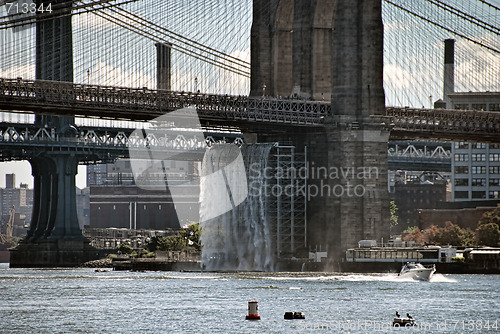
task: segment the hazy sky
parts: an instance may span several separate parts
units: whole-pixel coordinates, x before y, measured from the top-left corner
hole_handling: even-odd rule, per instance
[[[5,188],[5,175],[13,173],[16,174],[16,187],[19,187],[20,183],[25,183],[29,185],[29,188],[33,188],[33,178],[31,174],[31,167],[28,161],[22,161],[20,162],[8,162],[0,163],[0,188]],[[76,178],[77,186],[80,188],[84,188],[86,185],[86,166],[79,166],[78,170],[78,174]]]

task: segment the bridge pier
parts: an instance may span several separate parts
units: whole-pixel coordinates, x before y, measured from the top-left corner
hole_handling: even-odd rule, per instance
[[[260,85],[267,84],[270,96],[297,94],[299,98],[331,100],[331,113],[325,120],[325,127],[318,131],[306,132],[302,134],[260,135],[259,141],[291,140],[298,149],[307,145],[309,173],[308,177],[307,232],[309,249],[328,252],[328,260],[332,265],[341,259],[346,248],[357,247],[359,240],[368,239],[380,241],[389,239],[389,203],[387,179],[387,148],[389,136],[389,124],[384,118],[385,100],[383,88],[383,33],[381,1],[366,0],[352,1],[347,0],[310,2],[304,1],[286,2],[287,6],[300,12],[299,16],[284,10],[285,2],[265,2],[254,0],[254,4],[270,9],[265,16],[260,10],[254,18],[252,29],[252,45],[258,46],[258,52],[252,49],[252,72],[251,95],[259,95]],[[285,62],[286,58],[280,58],[282,62],[272,62],[273,56],[283,50],[293,51],[293,62]],[[285,32],[294,36],[286,43],[272,43]],[[272,75],[280,78],[281,85],[276,85]],[[287,91],[293,81],[294,92]],[[306,22],[300,17],[311,17]],[[330,269],[337,270],[338,266],[334,265]]]
[[[26,237],[10,254],[10,267],[37,267],[74,266],[97,258],[99,254],[97,250],[89,245],[89,241],[83,236],[78,223],[76,207],[75,177],[77,173],[78,157],[72,152],[45,152],[38,156],[30,159],[34,181],[34,204],[32,221]]]
[[[31,225],[24,240],[10,252],[10,267],[40,267],[73,266],[98,258],[98,252],[83,235],[77,219],[75,178],[79,159],[76,152],[70,150],[66,151],[53,151],[49,149],[28,157],[32,167],[32,174],[34,178],[34,203]],[[37,0],[37,4],[51,4],[59,7],[57,14],[65,13],[69,15],[50,19],[46,17],[36,21],[36,79],[73,82],[73,67],[71,13],[73,1],[64,0]],[[36,115],[35,123],[44,126],[57,127],[56,134],[59,138],[70,141],[75,139],[76,131],[74,124],[74,117],[65,117],[42,115]]]

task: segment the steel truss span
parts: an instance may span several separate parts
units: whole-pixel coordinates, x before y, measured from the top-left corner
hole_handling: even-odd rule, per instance
[[[190,160],[201,160],[206,148],[216,143],[232,143],[241,146],[244,142],[241,134],[237,134],[184,131],[163,129],[149,130],[147,136],[143,138],[133,134],[132,129],[87,127],[79,127],[73,136],[65,136],[58,133],[57,129],[31,124],[0,123],[0,161],[23,160],[31,158],[45,152],[72,152],[79,157],[81,163],[112,162],[118,158],[127,158],[131,150],[135,151],[134,157],[141,157],[142,152],[145,159],[150,159],[149,151],[154,149],[158,153],[175,153],[179,157]]]
[[[386,107],[386,115],[392,119],[392,124],[391,139],[409,139],[424,138],[452,140],[495,142],[500,142],[500,112],[493,112],[462,110],[432,109],[423,109],[392,107]]]
[[[201,121],[210,121],[216,123],[254,122],[279,123],[291,124],[296,126],[307,125],[319,125],[323,122],[323,118],[328,115],[330,107],[325,103],[296,100],[285,100],[237,96],[156,90],[76,84],[63,82],[39,81],[8,79],[0,79],[0,109],[28,111],[39,113],[49,113],[63,115],[71,115],[92,116],[104,118],[136,120],[149,120],[167,112],[191,106],[196,108]]]
[[[259,131],[283,132],[288,127],[325,127],[325,121],[331,113],[329,103],[300,100],[275,99],[259,97],[235,96],[172,91],[75,84],[66,82],[38,81],[15,79],[0,79],[0,110],[62,115],[89,116],[112,119],[137,120],[148,120],[168,112],[191,106],[197,109],[199,118],[204,126],[234,126]],[[391,139],[434,139],[500,142],[500,112],[434,109],[422,109],[395,107],[387,107],[385,118],[391,129]],[[286,127],[275,127],[276,124],[286,125]]]

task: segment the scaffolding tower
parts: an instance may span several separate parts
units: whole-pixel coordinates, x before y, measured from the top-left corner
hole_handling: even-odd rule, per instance
[[[269,205],[269,209],[271,224],[274,228],[274,233],[273,237],[276,242],[276,252],[278,259],[289,259],[293,257],[304,257],[299,254],[307,249],[307,221],[306,217],[307,211],[307,167],[306,152],[307,148],[304,148],[304,152],[297,152],[295,147],[289,143],[276,143],[275,147],[271,152],[271,163],[275,168],[275,173],[274,184],[270,185],[271,199]]]

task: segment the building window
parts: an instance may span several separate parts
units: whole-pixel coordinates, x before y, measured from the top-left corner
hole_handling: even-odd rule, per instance
[[[486,174],[486,166],[472,166],[471,168],[472,174]]]
[[[468,191],[455,191],[455,198],[458,199],[467,199],[468,197]]]
[[[468,186],[468,179],[455,179],[455,186]]]
[[[469,172],[468,167],[466,166],[456,166],[455,169],[455,174],[468,174]]]
[[[500,186],[500,178],[492,178],[490,179],[489,180],[489,186]]]
[[[471,160],[475,162],[482,162],[486,161],[486,155],[483,153],[475,153],[471,154]]]
[[[468,161],[469,155],[467,154],[455,154],[455,161],[458,162],[464,162]]]
[[[489,174],[500,174],[500,166],[490,166],[489,169]]]
[[[486,104],[472,104],[472,109],[475,110],[484,110],[482,111],[486,110]]]
[[[489,194],[489,198],[492,199],[497,199],[499,198],[499,194],[500,192],[498,191],[490,191]]]
[[[489,156],[489,161],[491,162],[495,161],[496,162],[500,161],[500,154],[498,153],[490,153]]]
[[[469,144],[466,142],[456,142],[454,143],[455,149],[468,149]]]
[[[486,179],[484,178],[473,178],[472,181],[472,186],[486,186]]]
[[[500,111],[500,103],[490,103],[489,106],[489,111]]]
[[[486,147],[486,143],[476,143],[474,146],[475,149],[485,149]]]
[[[486,193],[483,191],[472,191],[472,198],[475,199],[485,199],[486,197]]]
[[[463,110],[467,110],[469,109],[469,105],[467,104],[455,104],[455,109]]]

